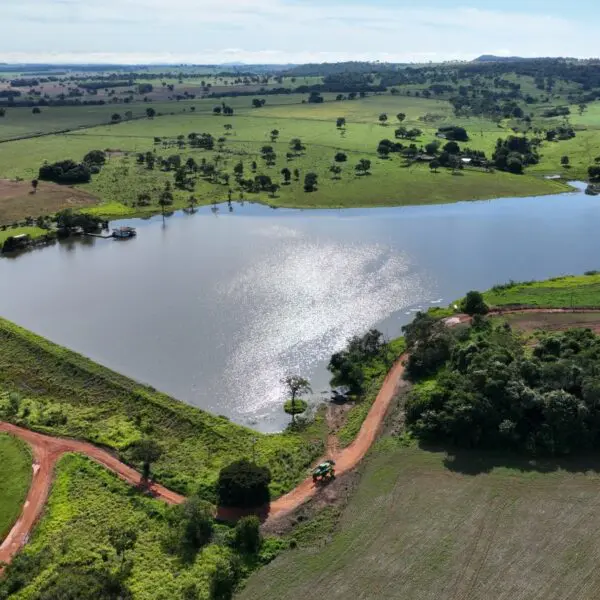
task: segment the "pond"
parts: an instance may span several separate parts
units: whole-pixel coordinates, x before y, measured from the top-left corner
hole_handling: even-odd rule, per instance
[[[288,420],[281,407],[283,392],[279,379],[289,372],[310,378],[316,398],[328,396],[327,359],[351,336],[374,326],[395,337],[419,308],[447,304],[471,289],[484,290],[500,282],[546,278],[600,267],[600,239],[596,230],[600,215],[600,197],[586,196],[580,183],[577,192],[553,196],[393,208],[333,210],[276,210],[253,204],[200,208],[196,214],[175,213],[163,223],[161,218],[121,221],[112,225],[135,225],[139,236],[129,241],[94,239],[59,244],[0,260],[0,315],[129,376],[149,384],[181,400],[264,431],[278,431]]]

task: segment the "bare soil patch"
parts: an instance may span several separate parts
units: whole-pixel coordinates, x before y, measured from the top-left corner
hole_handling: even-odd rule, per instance
[[[31,183],[27,181],[0,180],[0,225],[5,225],[24,220],[25,218],[49,215],[66,208],[76,209],[94,205],[99,203],[99,199],[80,189],[40,181],[36,193],[32,193]]]
[[[541,329],[552,331],[560,331],[575,328],[591,328],[595,333],[600,333],[600,311],[583,313],[579,312],[543,313],[529,313],[509,314],[502,317],[505,320],[512,326],[526,332],[530,332]]]

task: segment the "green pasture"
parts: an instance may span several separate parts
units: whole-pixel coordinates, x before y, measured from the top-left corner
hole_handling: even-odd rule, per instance
[[[600,306],[600,274],[594,272],[593,274],[561,277],[537,282],[516,282],[497,286],[484,293],[484,297],[489,306],[518,305],[528,305],[534,307],[563,308],[574,307],[593,307]]]
[[[0,229],[0,248],[8,237],[14,236],[22,234],[27,234],[33,239],[38,238],[48,233],[48,231],[34,226],[25,226],[21,227],[10,227],[6,229]]]
[[[32,457],[27,445],[23,441],[0,432],[0,542],[3,540],[18,517],[30,486],[32,474]]]
[[[405,447],[391,437],[378,442],[363,467],[362,477],[332,535],[328,525],[324,535],[317,535],[280,555],[274,562],[252,575],[239,600],[297,600],[314,596],[316,590],[323,590],[330,599],[360,599],[421,600],[425,598],[468,598],[472,600],[494,600],[504,598],[559,600],[569,597],[590,600],[597,597],[600,574],[596,568],[600,549],[596,534],[597,516],[596,504],[600,465],[596,459],[578,462],[530,461],[500,454],[473,452],[456,454]]]
[[[233,188],[233,198],[238,198],[232,169],[239,160],[245,164],[244,178],[261,174],[269,175],[275,183],[282,184],[281,168],[299,169],[300,178],[280,187],[273,198],[266,192],[250,195],[246,198],[277,206],[306,207],[379,206],[385,205],[426,204],[508,196],[522,196],[558,193],[567,189],[564,184],[546,181],[541,177],[528,174],[521,176],[466,169],[455,175],[443,169],[433,174],[425,163],[407,167],[397,154],[385,159],[379,158],[375,149],[382,138],[394,139],[397,112],[406,112],[406,125],[419,127],[424,133],[415,143],[423,145],[435,139],[435,133],[440,125],[454,122],[466,127],[471,136],[470,147],[482,149],[491,155],[496,139],[508,133],[491,122],[480,119],[452,119],[449,103],[443,101],[381,95],[353,101],[329,102],[317,105],[293,103],[277,106],[270,96],[265,107],[256,110],[249,107],[250,98],[230,99],[246,104],[232,117],[214,116],[212,112],[213,100],[206,108],[211,112],[202,112],[198,103],[196,111],[126,122],[116,125],[101,126],[70,133],[0,144],[0,177],[34,178],[41,164],[67,158],[79,160],[91,149],[109,149],[115,151],[104,170],[86,187],[113,208],[102,214],[134,214],[140,212],[156,212],[158,192],[174,175],[157,170],[149,171],[135,163],[135,157],[122,154],[155,151],[160,157],[179,153],[184,161],[191,156],[198,162],[215,160],[218,153],[173,146],[169,148],[154,144],[154,137],[175,139],[179,135],[204,132],[225,138],[219,168],[231,175],[229,185],[217,185],[198,178],[193,193],[201,203],[227,200],[229,187]],[[338,165],[342,167],[340,178],[333,179],[329,169],[338,151],[346,152],[349,160]],[[259,155],[262,145],[272,145],[277,156],[276,165],[268,167]],[[307,172],[316,172],[319,180],[316,192],[305,193],[302,180]],[[131,206],[140,192],[148,192],[155,200],[150,207],[134,210]],[[290,140],[299,137],[307,149],[290,160],[286,158]],[[371,176],[358,176],[354,167],[362,157],[372,161]],[[176,191],[174,208],[184,206],[192,192]],[[338,115],[348,119],[344,131],[335,128]],[[381,126],[377,118],[382,111],[389,115],[389,125]],[[419,116],[436,115],[434,121],[420,121]],[[276,141],[269,140],[272,129],[280,131]],[[255,174],[250,169],[252,161],[259,163]],[[230,132],[225,132],[225,123],[234,126]]]

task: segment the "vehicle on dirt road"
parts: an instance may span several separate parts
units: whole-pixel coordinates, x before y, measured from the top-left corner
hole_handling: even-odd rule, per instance
[[[329,481],[335,478],[335,461],[329,459],[321,463],[313,469],[312,474],[312,478],[314,483],[320,482],[324,482]]]

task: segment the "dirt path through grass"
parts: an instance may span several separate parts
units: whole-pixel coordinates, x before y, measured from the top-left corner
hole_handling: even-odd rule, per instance
[[[44,435],[4,422],[0,422],[0,430],[21,438],[32,446],[34,457],[34,470],[33,481],[20,517],[0,547],[0,562],[9,563],[12,558],[27,541],[31,531],[42,512],[50,491],[55,463],[64,453],[74,452],[83,454],[107,468],[132,485],[140,486],[142,482],[140,473],[120,461],[110,453],[89,443]],[[336,451],[331,457],[336,461],[336,474],[341,475],[354,469],[364,457],[377,437],[404,372],[405,353],[396,362],[388,374],[355,440],[345,449]],[[268,510],[268,522],[288,515],[317,494],[321,488],[315,485],[310,476],[290,492],[272,502]],[[491,311],[491,315],[522,313],[598,312],[598,309],[568,309],[513,308]],[[157,484],[151,483],[149,490],[155,497],[171,504],[182,503],[185,497]],[[233,509],[218,508],[218,518],[233,520],[246,513]],[[458,315],[446,321],[451,326],[470,321],[470,316]],[[327,446],[333,450],[336,446],[330,441]]]

